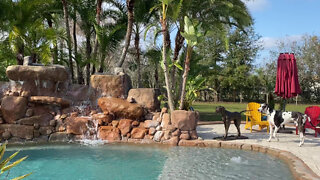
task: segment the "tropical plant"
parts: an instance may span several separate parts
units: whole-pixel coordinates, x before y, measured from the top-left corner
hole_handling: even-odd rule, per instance
[[[205,85],[206,78],[202,77],[202,75],[199,75],[194,78],[190,78],[188,79],[185,91],[185,99],[183,102],[183,107],[180,109],[189,110],[195,100],[196,101],[199,97],[201,89],[202,90],[207,89],[207,87]]]
[[[19,159],[14,162],[10,164],[8,164],[19,152],[20,151],[16,152],[7,158],[3,160],[2,159],[6,150],[6,143],[3,143],[0,147],[0,158],[1,164],[0,162],[0,167],[1,173],[0,171],[0,176],[7,172],[12,168],[16,166],[27,158],[27,156],[24,157]],[[19,177],[13,178],[13,180],[19,180],[24,178],[32,174],[33,173],[28,173],[30,174],[23,175]]]
[[[193,24],[187,16],[185,16],[184,21],[184,32],[181,32],[181,35],[186,39],[187,43],[187,52],[185,60],[185,65],[184,69],[182,86],[181,93],[179,110],[183,109],[184,105],[184,101],[186,92],[186,87],[188,75],[190,68],[190,62],[193,49],[201,40],[204,36],[204,33],[202,29],[201,28],[201,23]]]

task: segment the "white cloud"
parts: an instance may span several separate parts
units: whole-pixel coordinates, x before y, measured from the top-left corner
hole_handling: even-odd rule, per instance
[[[303,39],[303,35],[290,35],[283,37],[263,37],[261,38],[259,44],[260,42],[265,49],[269,49],[276,48],[279,44],[281,42],[289,43],[289,44],[293,42],[297,42]]]
[[[247,6],[250,11],[261,11],[268,7],[269,5],[269,1],[267,0],[242,0]]]

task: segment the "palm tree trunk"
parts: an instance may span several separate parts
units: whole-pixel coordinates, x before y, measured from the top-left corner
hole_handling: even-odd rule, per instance
[[[175,108],[174,109],[174,105],[172,93],[170,80],[169,75],[169,70],[167,62],[167,48],[170,44],[170,42],[168,42],[168,36],[167,21],[165,17],[165,15],[164,18],[159,21],[161,21],[163,36],[163,55],[164,70],[165,80],[167,92],[168,99],[168,103],[170,111],[173,112]],[[163,14],[166,13],[164,12],[163,12]],[[164,11],[166,10],[162,10]]]
[[[137,69],[139,70],[137,70],[138,76],[138,88],[141,88],[142,86],[141,77],[141,73],[140,58],[140,46],[139,48],[140,40],[139,27],[136,23],[135,39],[135,42],[136,56]]]
[[[185,61],[185,66],[184,68],[183,79],[181,93],[180,100],[180,104],[179,108],[181,111],[184,107],[184,103],[186,91],[186,87],[187,79],[190,68],[190,62],[193,48],[188,45],[187,48],[187,53]]]
[[[181,34],[182,31],[183,33],[183,29],[180,29],[184,27],[182,26],[177,32],[175,40],[175,46],[173,59],[173,63],[174,63],[178,60],[180,49],[181,51],[184,42],[184,38]],[[176,73],[176,68],[177,67],[173,66],[171,74],[172,86],[173,90],[176,86],[175,87],[176,81],[175,75]]]
[[[97,0],[96,13],[96,22],[98,26],[100,26],[101,18],[102,1],[103,0]],[[97,59],[98,47],[98,36],[96,31],[96,35],[94,45],[93,59],[95,60]],[[99,72],[101,72],[102,73],[104,68],[103,61],[102,63],[101,61],[100,66]],[[95,67],[93,64],[93,68],[95,71]],[[101,57],[101,60],[103,60],[105,59]],[[102,52],[100,53],[105,53],[103,52]],[[93,73],[95,73],[94,71]]]
[[[90,39],[91,35],[90,37],[90,32],[87,32],[86,35],[86,57],[87,61],[86,70],[86,82],[88,86],[90,83],[90,58],[92,49]]]
[[[128,22],[126,35],[125,40],[124,48],[123,48],[121,56],[118,65],[117,63],[117,67],[122,67],[123,64],[127,53],[128,47],[129,49],[130,42],[132,31],[133,24],[134,18],[134,4],[135,0],[126,0],[127,7],[128,11]]]
[[[69,22],[68,7],[67,0],[61,0],[63,5],[64,17],[66,30],[67,36],[68,55],[69,57],[69,66],[71,74],[71,78],[73,82],[74,79],[74,74],[73,69],[72,56],[71,39],[69,24]]]
[[[77,31],[76,29],[77,25],[76,27],[77,22],[76,15],[75,13],[75,18],[73,20],[73,34],[74,48],[74,52],[76,61],[74,62],[76,62],[77,74],[77,78],[78,84],[84,84],[84,81],[81,67],[79,63],[78,64],[79,60],[77,45]]]
[[[155,67],[155,75],[154,73],[155,84],[154,88],[159,88],[159,79],[158,68],[158,64],[156,64]]]

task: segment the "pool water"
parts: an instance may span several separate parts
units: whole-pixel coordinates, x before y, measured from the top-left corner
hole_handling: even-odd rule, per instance
[[[234,180],[243,179],[276,179],[291,180],[293,177],[288,168],[281,160],[265,154],[238,150],[225,149],[187,147],[161,147],[147,146],[125,145],[111,145],[87,146],[79,144],[64,144],[62,145],[44,145],[17,147],[9,147],[4,156],[8,156],[18,150],[21,150],[16,159],[28,155],[28,158],[16,167],[11,170],[8,177],[11,178],[32,172],[34,173],[25,179],[44,180],[55,179],[64,180],[108,180],[127,179],[131,180],[170,179],[213,179],[217,180],[222,179]],[[4,173],[0,178],[5,177]]]

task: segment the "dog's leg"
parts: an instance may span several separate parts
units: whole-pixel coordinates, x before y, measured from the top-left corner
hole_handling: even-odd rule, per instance
[[[234,123],[237,129],[238,133],[238,137],[242,136],[241,135],[240,129],[241,119],[239,120],[234,120]]]
[[[275,126],[275,130],[273,134],[273,137],[278,141],[279,141],[279,137],[278,139],[277,134],[278,130],[282,127],[281,126],[279,127]]]
[[[304,141],[304,137],[303,132],[299,131],[300,139],[299,147],[301,147],[303,145]]]
[[[225,137],[224,138],[226,139],[228,135],[228,131],[230,124],[230,120],[228,119],[226,120],[225,129]]]
[[[272,137],[273,129],[272,125],[271,124],[270,122],[269,125],[269,139],[266,141],[270,142]]]

